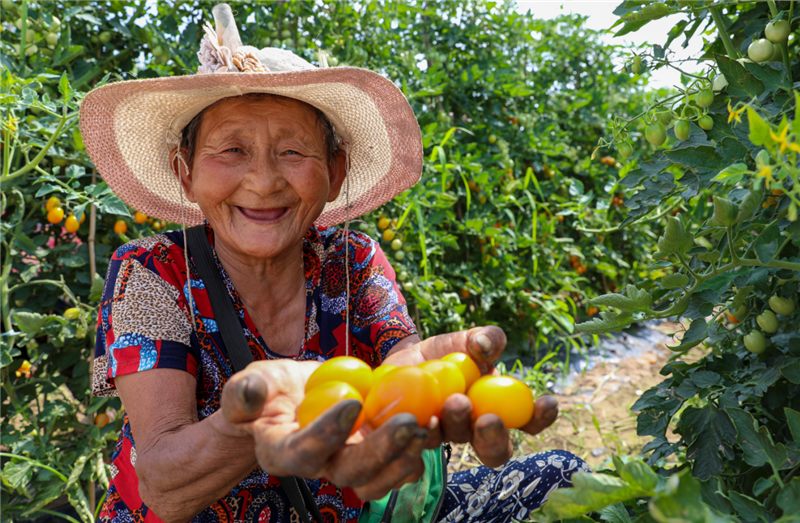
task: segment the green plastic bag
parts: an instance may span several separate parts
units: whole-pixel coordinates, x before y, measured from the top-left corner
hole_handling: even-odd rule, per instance
[[[422,456],[425,466],[425,472],[419,480],[405,485],[399,489],[396,502],[391,515],[391,523],[432,523],[438,514],[443,497],[446,479],[446,466],[444,462],[442,446],[434,450],[424,450]],[[392,493],[381,499],[368,502],[365,506],[359,519],[359,523],[380,523],[384,515]]]

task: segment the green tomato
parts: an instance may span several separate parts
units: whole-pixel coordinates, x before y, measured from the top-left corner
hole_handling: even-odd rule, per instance
[[[672,121],[673,117],[672,115],[672,111],[666,111],[658,113],[657,114],[657,118],[660,123],[665,126],[669,125]]]
[[[52,47],[53,46],[57,45],[57,44],[59,40],[59,35],[55,33],[51,33],[47,35],[45,39],[47,44]]]
[[[409,279],[409,274],[406,270],[402,270],[398,275],[397,277],[398,281],[403,282]]]
[[[731,315],[740,320],[744,319],[748,313],[749,311],[748,307],[746,305],[742,305],[741,307],[731,314]]]
[[[760,315],[756,319],[758,324],[765,332],[769,333],[773,333],[777,332],[778,328],[778,320],[776,315],[770,310],[766,310]]]
[[[398,240],[397,238],[393,240],[391,244],[391,248],[396,251],[400,250],[403,246],[403,242],[399,239]]]
[[[157,46],[152,49],[152,53],[154,57],[158,58],[162,56],[164,53],[163,47]]]
[[[785,298],[776,295],[769,298],[769,305],[772,310],[776,313],[782,315],[789,315],[793,313],[795,309],[795,303],[791,299]]]
[[[625,158],[629,158],[632,156],[633,150],[632,146],[629,142],[625,141],[618,144],[617,148],[621,155]]]
[[[760,63],[767,61],[771,58],[774,50],[772,42],[764,38],[752,42],[748,48],[748,57],[754,62]]]
[[[790,25],[788,21],[784,20],[780,20],[776,22],[771,22],[766,26],[765,33],[767,39],[773,43],[777,44],[786,42],[788,39],[790,31]]]
[[[328,58],[328,64],[330,67],[334,67],[338,65],[338,58],[332,56]]]
[[[112,34],[108,31],[103,31],[99,36],[99,38],[100,42],[106,44],[110,42],[112,38]]]
[[[488,139],[489,144],[493,144],[496,143],[497,139],[496,135],[493,134],[489,136]]]
[[[399,261],[401,261],[403,260],[405,256],[405,252],[401,250],[397,250],[394,255],[395,259]]]
[[[714,101],[714,95],[712,90],[708,89],[705,89],[698,92],[696,96],[696,102],[699,107],[704,108],[708,107],[712,105]]]
[[[728,82],[726,78],[723,74],[718,74],[715,78],[712,84],[712,91],[717,92],[721,91],[728,86]]]
[[[16,6],[14,0],[2,0],[2,5],[3,9],[10,12],[16,10]]]
[[[287,39],[291,37],[291,32],[289,29],[285,29],[281,31],[281,36],[283,39]]]
[[[655,146],[661,146],[666,140],[667,136],[666,131],[663,125],[659,122],[655,122],[655,123],[648,125],[645,131],[645,135],[648,142]]]
[[[65,310],[63,316],[68,320],[72,321],[78,319],[80,316],[80,311],[81,310],[76,307],[72,307]]]
[[[698,124],[701,129],[708,131],[712,129],[714,124],[713,119],[708,115],[704,115],[698,120]]]
[[[298,47],[305,47],[307,43],[307,41],[305,37],[300,37],[299,39],[298,37],[297,43]]]
[[[759,354],[763,353],[766,348],[767,343],[766,339],[762,333],[757,330],[753,330],[748,334],[744,336],[744,342],[745,346],[751,353],[755,354]]]
[[[31,56],[35,55],[39,51],[38,47],[34,44],[28,46],[25,52],[26,55],[30,57]]]
[[[639,73],[641,69],[641,65],[636,63],[633,63],[631,66],[631,70],[634,74],[638,74]]]
[[[677,139],[684,141],[688,140],[690,133],[690,123],[686,120],[679,120],[675,123],[674,130]]]

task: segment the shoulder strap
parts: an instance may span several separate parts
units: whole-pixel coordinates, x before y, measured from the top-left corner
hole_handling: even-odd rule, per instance
[[[208,241],[204,224],[186,229],[186,242],[197,270],[204,283],[219,331],[224,343],[235,372],[241,371],[254,360],[228,292],[214,260],[212,248]],[[317,504],[304,480],[293,476],[278,478],[285,493],[303,523],[311,523],[308,512],[308,506],[317,523],[324,523]]]
[[[241,371],[254,360],[248,344],[243,334],[238,316],[233,307],[229,293],[220,275],[214,259],[212,250],[207,237],[204,225],[197,225],[186,230],[186,241],[196,268],[204,283],[219,331],[232,364],[234,372]]]

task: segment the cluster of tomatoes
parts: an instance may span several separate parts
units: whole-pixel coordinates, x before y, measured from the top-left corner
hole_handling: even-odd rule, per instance
[[[624,195],[620,193],[616,193],[618,194],[615,194],[611,201],[612,205],[616,207],[621,207],[624,203]]]
[[[779,325],[779,321],[776,315],[782,315],[787,316],[793,313],[795,309],[795,302],[788,298],[775,295],[768,300],[769,308],[756,317],[756,322],[763,331],[769,334],[773,334],[777,332]],[[753,329],[750,333],[745,335],[743,339],[745,346],[751,353],[760,354],[764,352],[767,346],[767,340],[762,331],[758,329]],[[728,317],[733,323],[737,323],[743,319],[747,314],[748,310],[746,306],[743,306],[731,315],[726,313]]]
[[[748,48],[748,57],[754,62],[780,61],[782,59],[781,44],[786,43],[791,32],[790,23],[786,19],[768,23],[765,29],[765,34],[766,38],[754,39]]]
[[[18,369],[15,373],[16,377],[19,378],[23,376],[29,379],[32,375],[31,364],[28,360],[24,360]]]
[[[579,275],[582,275],[588,268],[583,264],[578,256],[573,255],[569,258],[573,267]]]
[[[48,199],[45,205],[48,222],[52,224],[59,224],[64,220],[65,212],[61,205],[60,199],[54,196]],[[64,226],[69,233],[73,233],[77,232],[81,224],[85,221],[86,213],[82,213],[79,221],[72,213],[67,217]]]
[[[363,408],[350,433],[355,433],[365,422],[374,429],[379,427],[395,414],[411,413],[421,427],[428,426],[433,416],[439,417],[445,400],[452,394],[467,394],[472,404],[472,420],[489,413],[499,416],[507,428],[521,428],[533,418],[534,402],[532,391],[523,382],[508,376],[480,376],[480,371],[474,361],[465,353],[450,353],[440,360],[430,360],[416,366],[383,365],[373,370],[362,360],[347,356],[333,358],[322,364],[310,377],[305,388],[306,396],[298,408],[297,416],[300,427],[305,427],[329,408],[343,400],[354,399],[362,403]]]
[[[617,162],[616,159],[610,156],[604,156],[599,159],[600,163],[613,167],[616,166]]]
[[[381,236],[384,241],[390,244],[391,249],[393,250],[395,259],[399,261],[403,260],[405,256],[404,250],[402,250],[404,245],[402,240],[396,236],[396,232],[397,222],[386,217],[381,217],[378,221],[378,226],[379,230],[383,231]]]

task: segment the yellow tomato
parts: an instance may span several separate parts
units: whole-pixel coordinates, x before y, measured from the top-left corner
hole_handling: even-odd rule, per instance
[[[107,414],[103,413],[100,413],[95,419],[95,424],[100,428],[104,427],[106,425],[110,422],[110,420]]]
[[[128,229],[127,223],[123,220],[117,220],[114,225],[114,232],[118,234],[119,235],[125,234],[127,231],[127,227]]]
[[[48,212],[55,208],[59,206],[61,202],[59,198],[52,196],[47,200],[46,205],[46,209]]]
[[[71,308],[66,309],[63,314],[66,319],[71,320],[75,320],[79,318],[80,316],[80,312],[79,308],[75,307],[71,307]]]
[[[394,370],[375,385],[367,396],[364,405],[364,412],[368,423],[374,428],[378,428],[394,415],[402,413],[411,413],[417,420],[418,425],[424,427],[429,425],[432,417],[440,415],[441,405],[437,382],[433,375],[417,367],[407,366]]]
[[[308,392],[298,408],[297,414],[298,422],[301,428],[304,428],[331,407],[341,401],[349,399],[353,399],[357,400],[363,404],[363,398],[355,388],[349,384],[341,381],[330,381],[315,387],[312,391]],[[351,431],[351,434],[355,433],[361,426],[364,420],[364,412],[363,408]]]
[[[308,393],[315,388],[328,382],[339,381],[347,383],[352,386],[364,397],[368,394],[373,383],[373,372],[370,366],[366,363],[358,358],[347,356],[333,358],[327,361],[315,370],[309,378],[304,391]]]
[[[382,235],[383,240],[389,242],[393,240],[395,236],[395,231],[391,229],[385,229]]]
[[[533,417],[535,405],[532,393],[528,386],[519,380],[508,376],[484,376],[474,383],[467,394],[472,403],[472,416],[474,420],[485,414],[494,414],[500,417],[507,428],[520,428],[529,422]]]
[[[385,364],[387,365],[382,365],[378,367],[373,370],[373,386],[394,370],[398,368],[397,366],[389,364]]]
[[[391,222],[388,218],[384,217],[385,218],[380,218],[378,222],[378,227],[381,229],[387,229],[389,226]]]
[[[464,394],[466,391],[466,383],[465,378],[456,364],[448,361],[434,360],[427,361],[419,365],[420,368],[432,374],[437,380],[439,386],[440,396],[443,403],[451,394]]]
[[[136,210],[135,214],[134,219],[137,224],[142,224],[146,222],[148,218],[148,216]]]
[[[65,225],[66,230],[71,233],[76,233],[79,229],[80,224],[74,215],[70,215],[66,220]]]
[[[86,212],[83,212],[81,215],[81,217],[79,223],[82,224],[83,224],[86,218]]]
[[[47,219],[50,223],[54,224],[58,224],[62,221],[64,217],[64,213],[63,209],[59,206],[60,207],[55,207],[48,211],[47,215]]]
[[[467,353],[457,352],[447,355],[440,359],[441,361],[450,362],[456,365],[463,375],[465,380],[465,385],[467,391],[470,387],[481,377],[480,371],[477,365]]]

